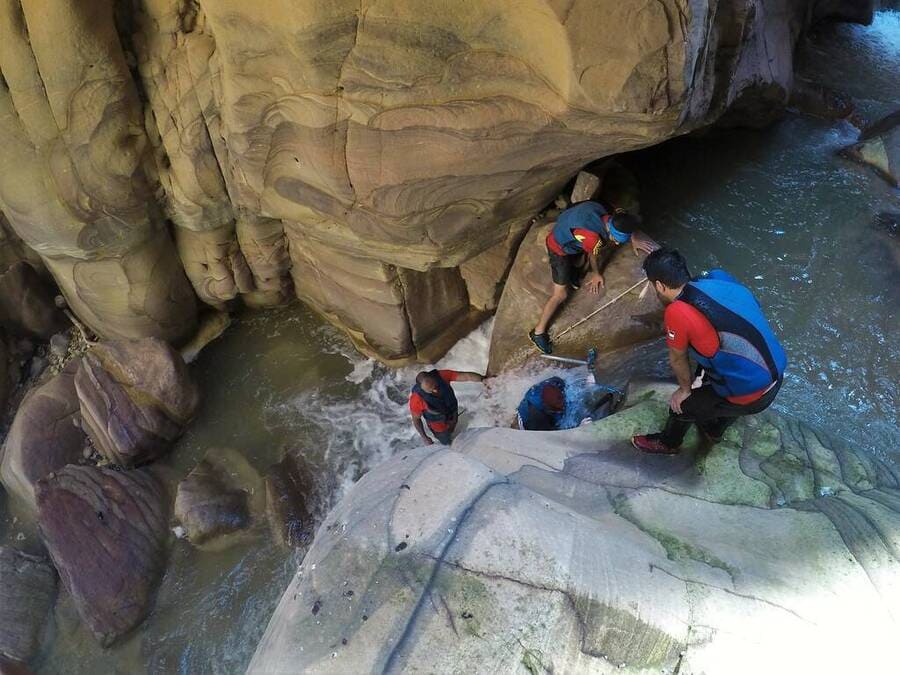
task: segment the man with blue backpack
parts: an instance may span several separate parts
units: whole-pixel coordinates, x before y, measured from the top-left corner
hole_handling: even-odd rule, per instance
[[[781,386],[786,365],[786,355],[752,293],[724,270],[716,269],[696,279],[691,279],[685,259],[675,250],[663,248],[651,253],[643,263],[643,267],[660,300],[666,307],[664,317],[669,360],[679,386],[670,399],[670,413],[664,430],[660,433],[633,436],[632,443],[639,451],[654,454],[676,454],[691,424],[695,423],[706,442],[717,443],[737,417],[759,413],[771,405]],[[689,359],[695,360],[702,375],[700,387],[692,388],[693,378]]]
[[[531,340],[540,351],[546,354],[552,354],[552,345],[547,329],[556,311],[568,297],[569,287],[578,289],[580,285],[580,270],[583,258],[587,255],[591,272],[586,284],[588,291],[597,295],[604,285],[600,257],[607,263],[609,254],[618,247],[630,241],[635,254],[643,251],[649,253],[659,247],[655,242],[637,230],[638,222],[636,217],[620,210],[610,215],[601,204],[593,201],[584,201],[562,211],[546,239],[546,244],[553,285],[552,294],[545,304],[539,322],[529,334]]]

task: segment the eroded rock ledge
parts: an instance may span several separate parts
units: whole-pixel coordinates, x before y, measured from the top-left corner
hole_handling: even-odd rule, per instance
[[[883,672],[895,662],[891,637],[896,634],[900,563],[895,543],[900,532],[900,472],[895,454],[876,456],[844,446],[795,421],[772,412],[739,421],[708,454],[699,448],[693,431],[679,457],[641,456],[627,442],[632,433],[657,429],[665,414],[665,394],[672,386],[631,387],[625,410],[594,424],[565,432],[522,432],[504,429],[477,430],[461,435],[451,449],[424,448],[395,457],[364,476],[323,523],[294,580],[286,590],[251,663],[249,672],[403,672],[423,667],[432,672],[657,672],[705,673]]]
[[[193,332],[198,301],[219,307],[240,298],[252,306],[274,305],[297,296],[348,331],[361,349],[387,361],[427,360],[453,342],[497,299],[483,296],[503,278],[511,261],[513,236],[590,160],[660,142],[728,115],[728,122],[762,123],[784,105],[791,82],[793,45],[804,27],[818,18],[866,20],[873,4],[836,0],[671,0],[624,3],[612,0],[455,2],[421,0],[245,3],[227,0],[98,0],[1,0],[0,10],[0,210],[20,237],[42,256],[76,314],[103,338],[158,337],[177,342]],[[492,264],[464,267],[485,254]]]

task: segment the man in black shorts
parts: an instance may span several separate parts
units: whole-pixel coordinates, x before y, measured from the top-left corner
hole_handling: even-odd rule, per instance
[[[598,294],[604,283],[598,259],[601,254],[605,256],[619,246],[630,241],[636,255],[640,250],[649,253],[659,248],[656,243],[637,229],[638,220],[633,216],[623,211],[610,216],[598,202],[584,201],[563,211],[546,239],[554,291],[544,307],[539,322],[529,334],[531,340],[542,353],[552,354],[552,344],[547,331],[548,324],[559,307],[567,298],[569,285],[578,289],[583,255],[587,254],[591,271],[586,287],[591,293]]]

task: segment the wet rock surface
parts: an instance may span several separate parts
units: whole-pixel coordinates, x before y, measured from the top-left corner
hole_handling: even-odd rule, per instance
[[[433,672],[691,672],[878,672],[894,661],[891,636],[896,634],[900,563],[893,543],[900,532],[900,479],[896,453],[861,453],[804,425],[770,412],[738,421],[716,447],[701,446],[692,430],[678,457],[639,455],[629,443],[632,433],[658,430],[665,419],[667,398],[674,385],[630,386],[626,409],[593,424],[561,433],[481,429],[462,434],[451,449],[426,448],[397,455],[362,478],[324,521],[296,576],[284,593],[248,671],[361,672],[413,669],[426,662]]]
[[[178,485],[174,511],[175,517],[182,525],[189,540],[195,544],[203,544],[214,538],[240,531],[250,526],[253,518],[251,511],[253,492],[258,488],[259,480],[255,472],[237,452],[232,450],[210,450],[197,466]],[[248,471],[251,479],[247,481]]]
[[[69,364],[63,372],[28,392],[17,411],[4,443],[0,474],[4,487],[11,493],[31,512],[37,512],[34,490],[35,483],[49,474],[80,459],[87,439],[80,427],[80,405],[74,383],[77,363]]]
[[[168,530],[167,497],[159,481],[147,470],[116,471],[112,469],[70,465],[39,482],[36,489],[41,534],[64,586],[73,599],[78,614],[101,644],[110,645],[143,621],[151,608],[155,589],[164,568]]]
[[[0,549],[0,671],[7,672],[3,664],[3,658],[26,665],[36,655],[49,613],[56,595],[56,573],[47,560],[3,545]]]
[[[548,330],[554,342],[554,355],[584,359],[588,350],[592,347],[604,352],[662,335],[662,309],[654,293],[646,284],[640,285],[601,311],[587,322],[559,337],[560,333],[645,278],[641,265],[644,255],[636,256],[629,244],[612,251],[609,264],[602,271],[606,284],[599,295],[593,295],[585,288],[570,291],[568,300],[558,311]],[[497,373],[520,364],[539,353],[528,338],[529,330],[533,329],[552,290],[552,283],[545,240],[552,227],[552,221],[534,226],[521,245],[504,289],[496,316],[491,341],[488,372]]]
[[[281,461],[271,467],[265,478],[267,515],[274,539],[280,545],[289,548],[308,543],[312,536],[312,521],[314,514],[316,490],[316,479],[304,461],[287,452]]]
[[[109,462],[122,466],[131,466],[152,461],[168,451],[173,441],[181,435],[195,412],[199,403],[199,389],[179,353],[160,340],[148,338],[141,340],[105,342],[94,347],[82,360],[75,377],[75,385],[79,396],[84,427],[95,447]]]
[[[883,178],[896,187],[900,185],[900,111],[896,111],[864,129],[860,135],[859,142],[842,151],[843,155],[861,163],[869,165],[879,173]]]

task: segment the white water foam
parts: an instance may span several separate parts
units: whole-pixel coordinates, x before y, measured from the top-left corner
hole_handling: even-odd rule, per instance
[[[421,442],[411,422],[408,405],[409,392],[419,370],[448,369],[485,373],[494,319],[490,319],[457,343],[437,364],[391,369],[360,355],[343,341],[331,342],[333,353],[339,353],[347,359],[351,371],[346,376],[350,391],[335,395],[320,390],[307,391],[292,399],[272,405],[267,412],[275,416],[279,424],[287,423],[296,428],[315,445],[327,472],[338,477],[330,502],[340,499],[363,474],[398,452],[420,447]],[[535,359],[525,365],[479,383],[458,382],[453,384],[461,409],[457,433],[480,427],[512,426],[515,421],[515,411],[525,392],[537,382],[555,374],[570,383],[584,384],[587,376],[585,367],[564,368],[552,362]]]

